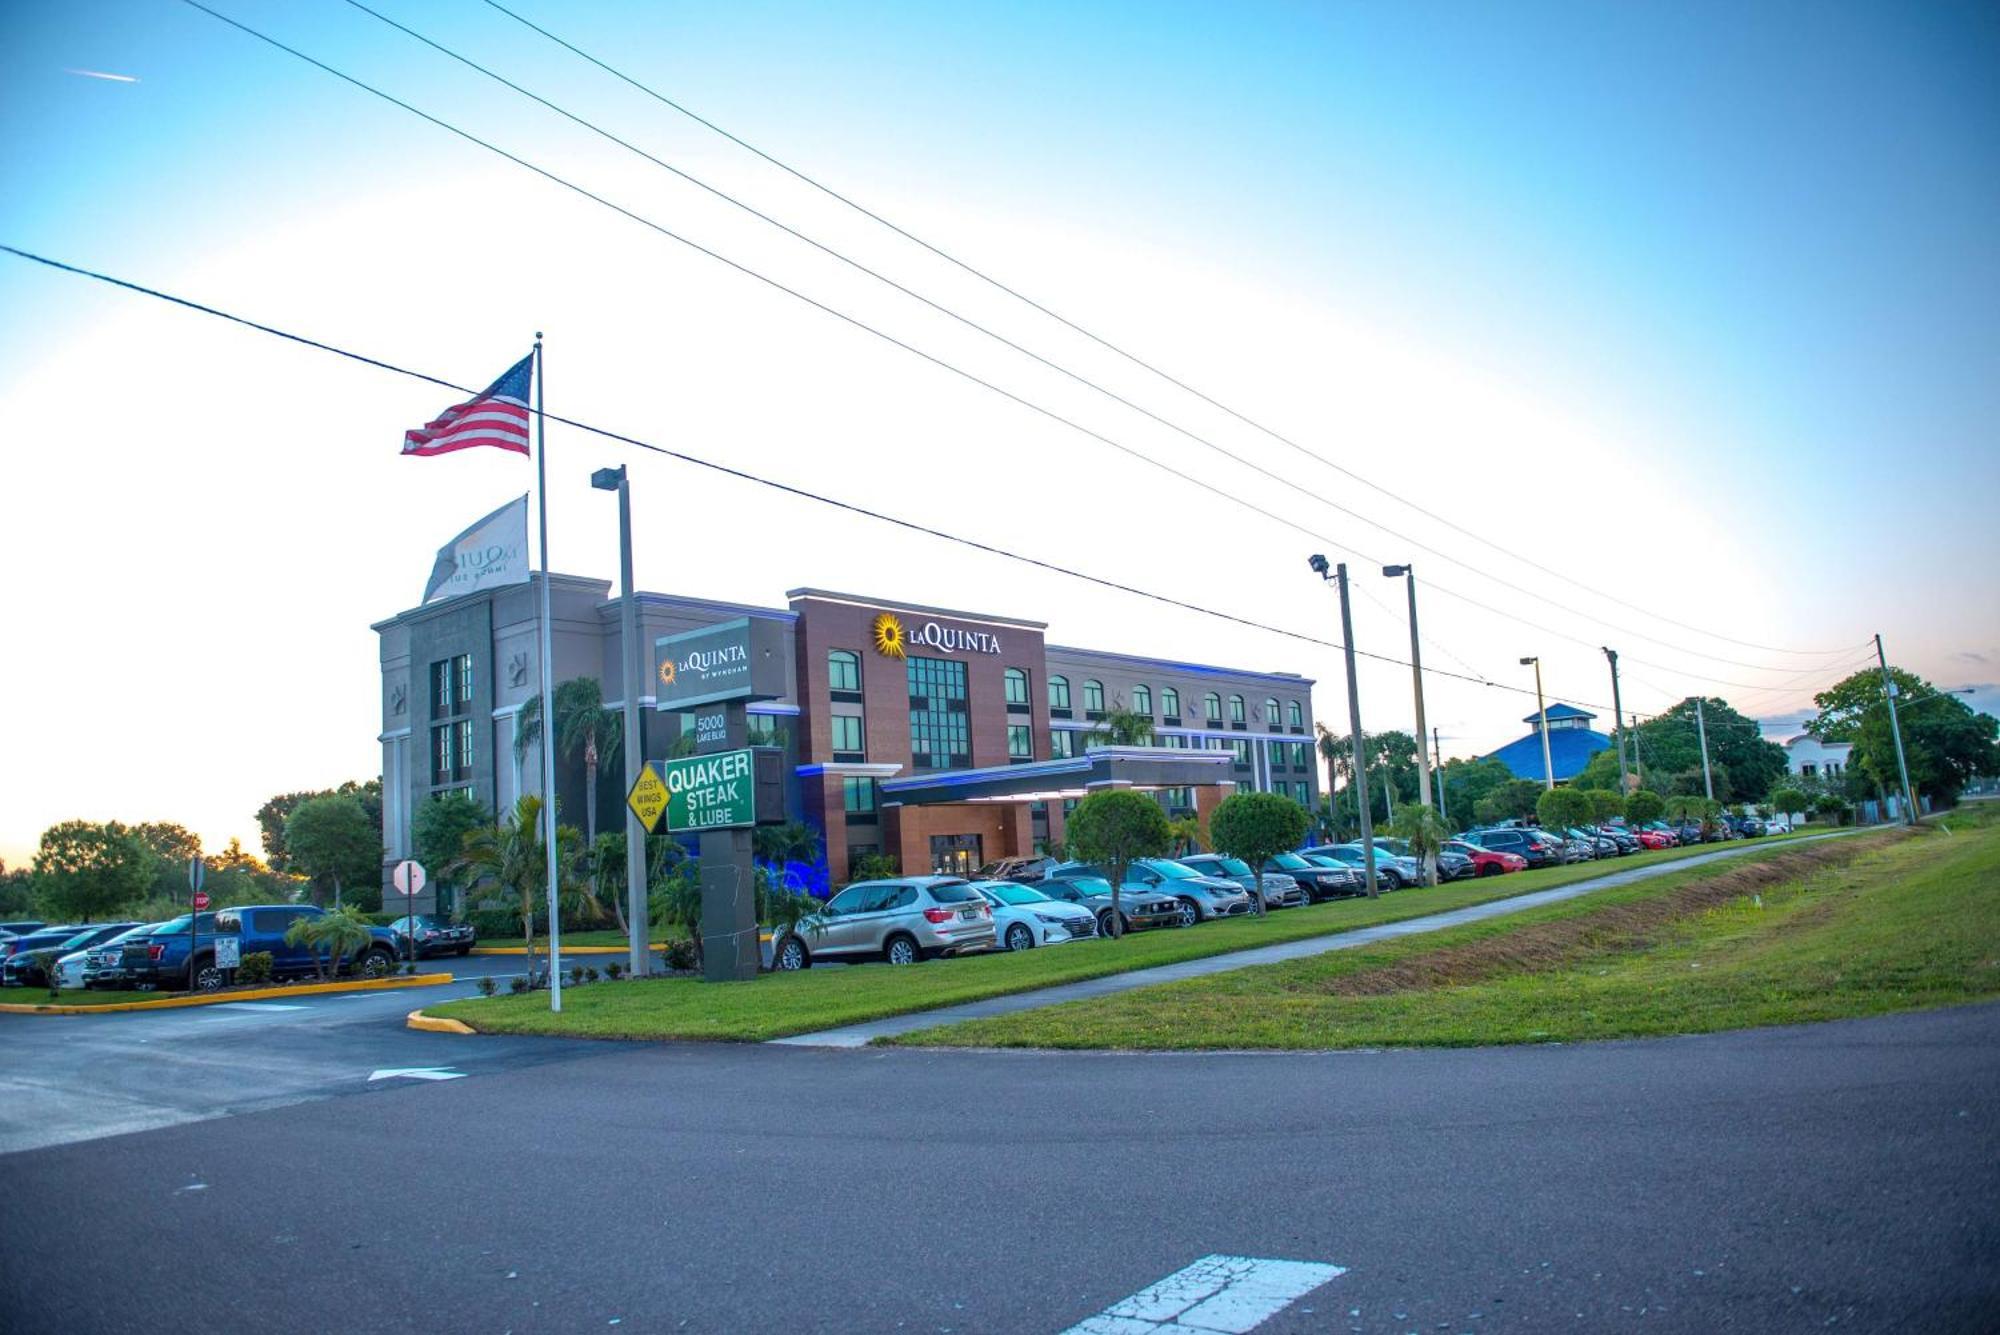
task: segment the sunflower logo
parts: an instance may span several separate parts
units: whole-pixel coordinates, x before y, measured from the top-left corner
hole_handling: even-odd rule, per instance
[[[872,624],[873,643],[877,652],[883,656],[901,659],[906,657],[907,642],[905,629],[897,616],[892,613],[885,612],[877,615]]]
[[[676,680],[677,672],[676,666],[670,657],[662,660],[658,670],[658,676],[663,686],[672,686]]]

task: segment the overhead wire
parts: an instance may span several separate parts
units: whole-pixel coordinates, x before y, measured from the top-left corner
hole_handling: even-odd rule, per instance
[[[1505,546],[1337,462],[1202,391],[1194,385],[1127,350],[810,175],[753,144],[656,89],[495,0],[483,0],[490,7],[643,94],[726,139],[765,162],[997,290],[1269,438],[1382,495],[1493,550],[1602,599],[1639,612],[1676,627],[1747,648],[1799,656],[1832,656],[1846,649],[1804,650],[1750,642],[1680,621],[1596,587]],[[1432,552],[1459,565],[1455,558]]]
[[[196,0],[182,0],[192,8],[292,56],[679,243],[939,367],[1161,471],[1317,541],[1329,543],[1378,565],[1383,561],[1286,518],[1257,503],[1209,483],[817,299],[671,229]],[[1224,457],[1314,501],[1378,528],[1376,522],[1175,424],[842,255],[796,230],[357,1],[347,3],[667,170],[933,308],[1175,430]],[[1414,538],[1411,545],[1526,596],[1587,620],[1694,657],[1760,671],[1789,670],[1711,654],[1594,617],[1461,561]],[[1590,640],[1547,627],[1431,580],[1428,586],[1468,604],[1578,644],[1589,646]],[[1753,686],[1671,665],[1652,666],[1719,685]]]

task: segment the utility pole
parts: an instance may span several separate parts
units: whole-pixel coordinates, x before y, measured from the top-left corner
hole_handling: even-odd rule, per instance
[[[1350,787],[1357,797],[1357,810],[1368,897],[1375,898],[1379,895],[1366,769],[1365,748],[1360,717],[1347,571],[1344,563],[1340,563],[1333,578],[1338,587],[1341,613],[1342,639],[1345,653],[1353,769]],[[1329,564],[1323,555],[1316,554],[1309,558],[1309,566],[1324,579],[1328,579]]]
[[[1615,737],[1620,777],[1620,794],[1628,792],[1627,778],[1626,747],[1618,669],[1618,652],[1605,646],[1603,650],[1610,664],[1614,710]]]
[[[1709,801],[1713,801],[1713,784],[1705,730],[1705,717],[1702,698],[1696,697],[1697,721],[1705,790],[1705,795]]]
[[[1539,725],[1538,729],[1544,762],[1545,780],[1545,789],[1552,792],[1555,787],[1550,744],[1548,736],[1546,704],[1538,655],[1519,659],[1521,665],[1533,665],[1535,670],[1536,688],[1538,703]]]
[[[1874,636],[1896,751],[1905,812],[1904,823],[1910,825],[1916,824],[1917,810],[1909,779],[1903,740],[1901,736],[1896,700],[1897,688],[1888,670],[1881,637],[1879,633]]]
[[[1632,738],[1632,756],[1637,787],[1644,788],[1643,757],[1638,735],[1635,731]]]
[[[1408,603],[1411,641],[1411,657],[1415,710],[1415,735],[1419,777],[1419,793],[1421,806],[1428,808],[1432,806],[1429,755],[1424,745],[1426,726],[1424,695],[1413,566],[1407,564],[1382,567],[1384,576],[1405,578]],[[1426,885],[1435,885],[1437,881],[1434,851],[1427,853],[1424,860]]]
[[[1440,818],[1448,821],[1448,814],[1446,810],[1443,765],[1441,757],[1441,746],[1437,728],[1432,728],[1432,735],[1435,765],[1433,771],[1436,777],[1436,794]]]

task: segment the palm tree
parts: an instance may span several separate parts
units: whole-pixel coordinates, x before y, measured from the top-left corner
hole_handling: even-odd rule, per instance
[[[537,909],[546,888],[546,846],[539,832],[543,806],[540,797],[530,794],[520,797],[508,821],[498,826],[476,828],[465,835],[462,855],[452,863],[447,873],[465,888],[468,896],[487,893],[519,908],[530,979],[537,973],[533,926]],[[575,891],[574,869],[576,832],[568,826],[558,829],[558,899]]]
[[[818,859],[821,849],[820,835],[812,826],[795,820],[778,825],[756,827],[753,831],[753,852],[760,861],[781,864],[792,862],[810,864]]]
[[[350,954],[361,955],[374,941],[370,925],[356,906],[346,905],[321,914],[296,918],[287,929],[285,938],[288,944],[305,946],[311,951],[317,977],[323,980],[328,976],[329,966],[337,974],[340,962]]]
[[[600,682],[589,676],[562,682],[553,691],[556,751],[566,761],[574,760],[580,751],[583,759],[586,785],[586,847],[595,846],[597,825],[598,775],[600,765],[616,764],[622,754],[623,731],[620,717],[605,707]],[[523,705],[515,741],[516,759],[523,758],[528,748],[540,739],[542,733],[540,699],[537,694]]]
[[[1142,747],[1148,745],[1153,733],[1153,721],[1149,713],[1143,713],[1127,709],[1123,698],[1113,698],[1111,709],[1085,734],[1084,741],[1086,748],[1092,745]]]
[[[584,881],[583,905],[595,919],[601,921],[606,915],[607,905],[620,933],[627,933],[628,929],[622,897],[627,844],[625,833],[606,831],[596,837],[591,846],[590,873]]]
[[[1196,852],[1207,851],[1207,832],[1198,816],[1193,814],[1170,820],[1168,828],[1172,840],[1173,856],[1181,856]]]

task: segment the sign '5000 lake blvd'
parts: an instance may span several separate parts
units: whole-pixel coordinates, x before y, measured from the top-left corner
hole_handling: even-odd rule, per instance
[[[744,749],[659,762],[658,768],[668,790],[666,818],[668,829],[675,833],[751,826],[755,824],[755,789],[752,750]]]

